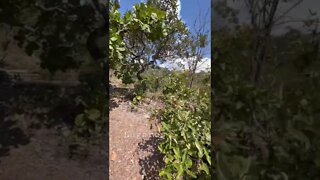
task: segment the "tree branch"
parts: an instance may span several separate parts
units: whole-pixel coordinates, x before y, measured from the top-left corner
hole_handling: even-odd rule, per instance
[[[285,16],[291,11],[295,8],[301,3],[302,3],[303,0],[300,0],[298,1],[294,4],[282,14],[280,16],[275,19],[273,23],[275,23]]]
[[[108,19],[107,14],[108,12],[107,7],[105,8],[100,8],[100,4],[99,4],[98,0],[92,0],[92,2],[95,8],[107,23]]]
[[[62,13],[66,14],[66,11],[60,8],[58,7],[60,6],[50,7],[44,7],[44,5],[40,4],[37,2],[35,4],[36,8],[37,7],[44,11],[60,11]]]

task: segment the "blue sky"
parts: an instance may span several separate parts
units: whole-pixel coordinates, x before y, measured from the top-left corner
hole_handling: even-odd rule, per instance
[[[211,37],[210,35],[211,31],[211,26],[210,22],[211,16],[211,4],[210,0],[180,0],[180,16],[182,20],[186,23],[189,29],[193,32],[193,28],[195,20],[200,18],[198,17],[200,16],[201,21],[206,21],[206,27],[208,29],[209,35],[209,44],[205,50],[205,56],[207,59],[211,59],[211,41],[210,43]],[[134,4],[142,2],[142,0],[120,0],[120,10],[121,14],[124,14],[127,10],[131,10]],[[206,20],[204,18],[207,13],[207,15]]]

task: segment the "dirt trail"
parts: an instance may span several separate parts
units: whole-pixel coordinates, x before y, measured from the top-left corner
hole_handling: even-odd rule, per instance
[[[27,145],[12,149],[10,152],[10,156],[1,157],[0,170],[0,179],[9,180],[58,180],[69,180],[73,179],[82,180],[103,180],[107,177],[106,164],[105,162],[106,156],[101,149],[92,151],[88,159],[72,160],[68,159],[67,151],[69,150],[64,146],[59,146],[59,139],[55,133],[51,130],[46,129],[42,129],[37,131],[34,137],[30,139],[31,142]],[[104,160],[100,157],[105,157]]]
[[[131,111],[131,107],[128,100],[120,99],[117,97],[112,97],[111,100],[116,107],[111,108],[109,118],[109,126],[110,130],[109,138],[110,142],[109,146],[110,168],[110,180],[123,180],[158,179],[158,170],[161,165],[162,156],[157,149],[160,139],[157,126],[149,120],[151,110],[150,109],[157,105],[151,103],[142,105],[135,111]]]
[[[20,85],[15,87],[0,86],[0,180],[106,180],[108,175],[107,166],[107,154],[106,149],[107,145],[105,139],[106,135],[99,141],[98,145],[90,146],[84,151],[82,151],[70,157],[69,145],[72,143],[69,138],[71,134],[70,122],[74,119],[73,114],[78,114],[74,109],[74,104],[70,103],[78,93],[73,89],[64,90],[64,88],[53,86],[48,87],[43,85]],[[59,96],[64,92],[66,94],[61,97]]]

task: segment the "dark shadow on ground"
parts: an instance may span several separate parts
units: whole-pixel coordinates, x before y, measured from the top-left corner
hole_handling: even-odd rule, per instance
[[[1,104],[0,107],[0,157],[9,155],[10,147],[13,147],[18,148],[20,144],[21,145],[25,145],[29,143],[29,137],[19,128],[15,127],[17,123],[12,120],[8,119],[5,118],[5,110],[3,106]],[[1,160],[0,162],[1,164]]]
[[[110,84],[109,87],[110,98],[109,103],[109,111],[110,111],[115,108],[119,107],[119,102],[123,102],[132,101],[134,97],[133,92],[133,90],[129,88],[120,88]],[[115,97],[120,101],[115,101],[114,97]]]
[[[6,107],[6,103],[14,94],[10,89],[12,88],[6,84],[1,84],[0,87],[0,157],[9,155],[10,148],[13,147],[18,148],[20,144],[21,145],[25,145],[29,143],[29,138],[21,129],[17,127],[17,123],[11,119],[6,117],[8,113]]]
[[[140,170],[140,174],[143,175],[145,180],[152,180],[159,179],[159,171],[164,165],[163,159],[164,155],[159,152],[158,147],[161,141],[161,138],[157,136],[153,135],[149,138],[149,139],[139,143],[138,146],[138,150],[139,152],[144,151],[149,153],[152,154],[142,159],[140,157],[139,162],[139,164],[141,168]]]
[[[119,103],[114,100],[115,99],[110,99],[109,102],[109,110],[111,110],[115,108],[119,107]]]
[[[13,87],[13,91],[16,93],[15,98],[18,98],[16,106],[12,107],[11,111],[15,112],[26,113],[31,116],[35,116],[42,120],[40,123],[48,128],[50,128],[62,123],[65,123],[69,125],[73,125],[74,119],[76,115],[82,112],[83,108],[81,105],[77,104],[76,98],[78,97],[81,92],[81,87],[75,86],[66,87],[54,85],[40,84],[33,84],[25,85],[26,84]]]
[[[79,106],[75,100],[79,93],[79,87],[63,87],[55,85],[41,84],[0,84],[0,158],[4,156],[10,155],[10,150],[13,148],[17,148],[21,145],[26,145],[30,143],[29,138],[31,138],[33,131],[42,127],[51,128],[60,124],[65,124],[71,127],[74,123],[74,120],[77,114],[81,113],[83,107]]]

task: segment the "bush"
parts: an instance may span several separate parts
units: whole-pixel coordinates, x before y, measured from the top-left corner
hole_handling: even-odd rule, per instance
[[[260,87],[255,87],[248,82],[242,81],[237,78],[236,73],[224,73],[222,74],[230,74],[220,79],[215,79],[213,113],[215,122],[214,131],[215,135],[213,141],[216,153],[215,174],[217,179],[227,180],[238,179],[258,180],[279,179],[313,179],[320,176],[319,171],[320,163],[318,150],[320,149],[319,136],[317,129],[319,129],[319,123],[315,120],[319,115],[315,96],[311,98],[300,96],[305,91],[296,89],[291,89],[282,97],[270,90]],[[217,70],[215,77],[221,77],[221,72]],[[291,91],[295,92],[302,91],[299,93],[287,93]]]
[[[199,91],[189,89],[184,85],[176,75],[170,75],[164,87],[161,98],[165,107],[155,113],[160,119],[162,128],[161,132],[163,136],[164,140],[159,146],[160,152],[164,154],[165,167],[160,171],[159,175],[168,179],[191,178],[198,178],[202,177],[210,180],[210,175],[209,168],[211,164],[211,136],[210,131],[211,127],[210,114],[210,96],[206,93],[200,94]]]

